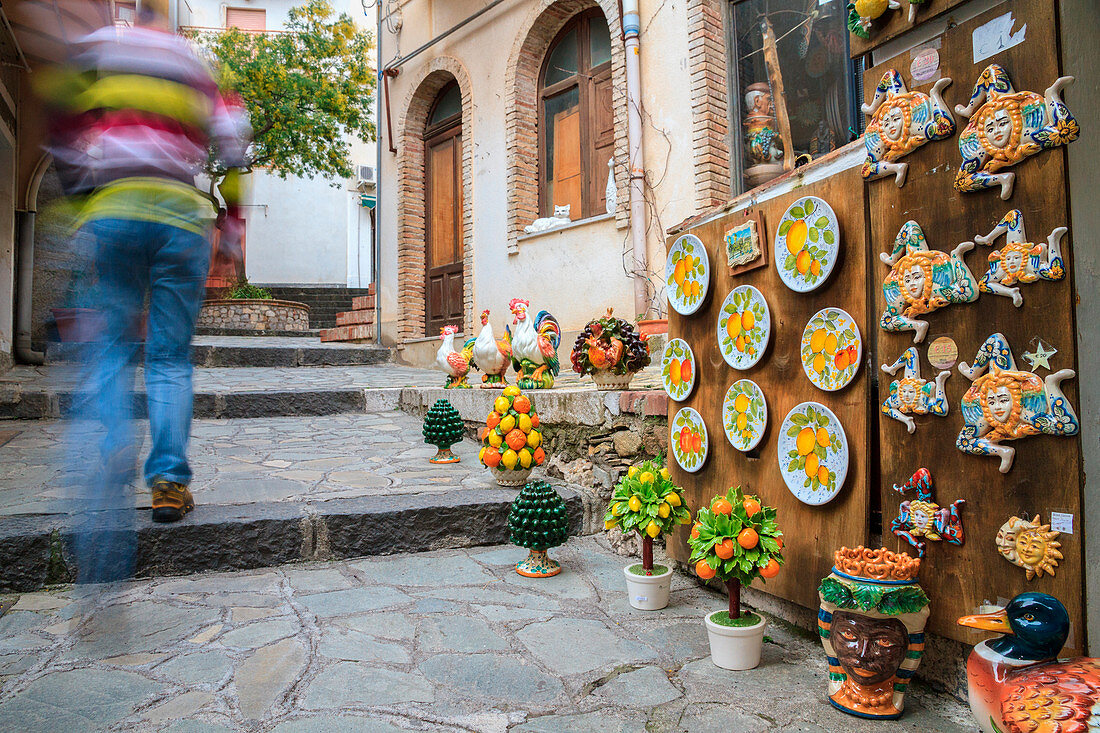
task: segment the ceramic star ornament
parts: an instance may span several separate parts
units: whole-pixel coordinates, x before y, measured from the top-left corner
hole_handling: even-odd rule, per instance
[[[1032,352],[1025,352],[1023,355],[1024,359],[1028,362],[1033,370],[1041,366],[1049,371],[1051,367],[1048,360],[1057,353],[1057,349],[1050,347],[1048,349],[1047,345],[1040,341],[1038,347]]]

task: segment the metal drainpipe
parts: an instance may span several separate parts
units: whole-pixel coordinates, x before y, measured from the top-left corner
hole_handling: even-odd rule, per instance
[[[630,177],[630,225],[633,248],[633,259],[635,312],[644,318],[649,312],[647,281],[648,264],[647,260],[644,188],[644,158],[642,146],[640,62],[639,51],[640,18],[637,0],[623,0],[621,21],[624,35],[626,59],[625,67],[627,88],[628,154]]]
[[[14,355],[17,361],[27,364],[40,365],[44,364],[44,354],[33,350],[31,339],[32,326],[33,262],[35,218],[35,211],[17,211],[18,220],[17,233],[18,269],[16,291],[16,330],[14,348]]]
[[[381,294],[379,285],[381,242],[381,231],[382,213],[381,209],[382,189],[382,146],[380,121],[382,109],[382,101],[377,93],[383,82],[383,74],[380,62],[382,52],[381,50],[383,5],[380,1],[377,6],[376,57],[376,67],[377,77],[375,98],[376,108],[376,155],[374,225],[371,270],[371,282],[374,287],[374,305],[375,343],[382,345],[382,321]]]

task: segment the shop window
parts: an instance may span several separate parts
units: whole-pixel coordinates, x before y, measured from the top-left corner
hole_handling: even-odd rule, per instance
[[[236,28],[244,31],[255,32],[262,32],[266,30],[266,10],[262,9],[230,8],[226,8],[226,20],[225,24],[226,28]]]
[[[553,216],[565,206],[569,206],[569,218],[575,220],[605,213],[608,163],[612,156],[614,140],[611,82],[611,40],[606,19],[599,10],[590,10],[576,16],[565,25],[550,45],[545,57],[539,81],[539,115],[540,169],[539,204],[540,216]]]
[[[115,0],[113,4],[113,19],[116,25],[132,26],[136,20],[136,0]]]
[[[861,89],[856,64],[849,59],[846,0],[740,0],[731,4],[732,36],[730,64],[742,141],[739,165],[734,173],[735,189],[739,180],[743,191],[759,185],[792,168],[822,156],[854,139],[859,133],[862,118],[853,111]]]

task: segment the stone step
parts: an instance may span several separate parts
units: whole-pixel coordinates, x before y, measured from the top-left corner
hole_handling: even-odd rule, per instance
[[[373,324],[375,312],[372,310],[353,310],[336,314],[336,327],[365,324]]]
[[[320,338],[322,342],[348,342],[361,343],[373,341],[375,337],[375,328],[373,324],[347,325],[340,325],[330,329],[325,329],[321,331]]]

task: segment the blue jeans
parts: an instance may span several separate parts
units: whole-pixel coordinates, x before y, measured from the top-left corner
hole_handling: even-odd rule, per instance
[[[105,431],[102,453],[104,470],[114,465],[133,465],[134,438],[131,426],[134,370],[139,343],[138,337],[146,294],[149,294],[148,328],[145,343],[145,381],[152,448],[143,471],[147,485],[160,478],[188,485],[192,475],[187,459],[193,401],[190,344],[204,293],[210,257],[210,244],[204,236],[174,226],[137,220],[103,219],[88,223],[84,229],[95,239],[95,308],[105,316],[104,330],[86,362],[88,395],[79,413],[99,420]]]

